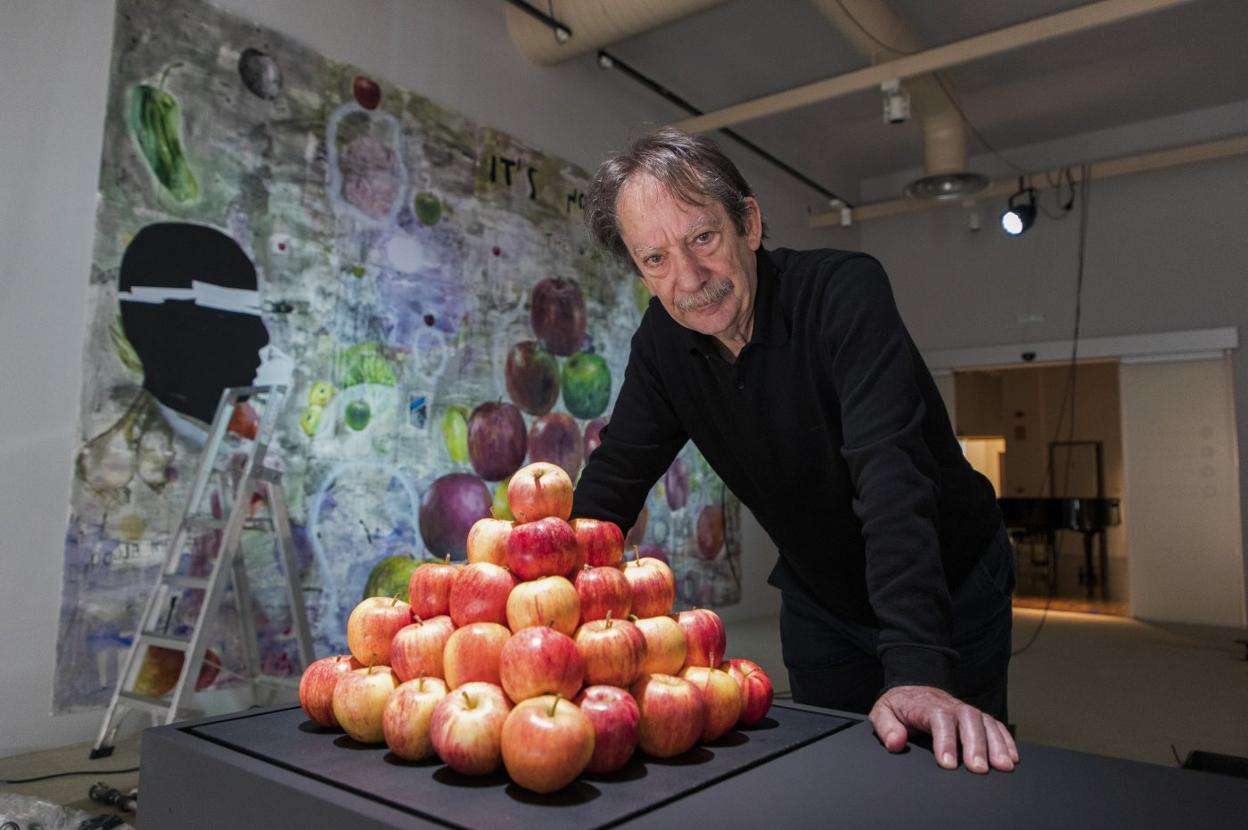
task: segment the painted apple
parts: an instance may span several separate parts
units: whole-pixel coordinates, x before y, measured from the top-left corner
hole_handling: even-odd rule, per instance
[[[390,666],[401,682],[423,677],[444,678],[443,657],[446,644],[455,629],[449,616],[442,615],[426,619],[419,619],[396,632],[391,642],[390,653]]]
[[[467,536],[473,524],[479,519],[489,517],[492,498],[483,481],[476,476],[466,473],[451,473],[435,480],[423,499],[419,513],[420,532],[426,548],[431,555],[440,558],[450,555],[452,559],[461,561],[466,558]]]
[[[367,426],[371,419],[371,408],[368,402],[362,398],[358,398],[349,402],[344,409],[343,414],[344,421],[349,428],[355,431],[361,431]]]
[[[550,278],[541,281],[534,286],[531,298],[531,322],[533,330],[544,346],[556,355],[569,356],[582,346],[586,331],[586,308],[580,287],[574,281],[558,278]]]
[[[509,476],[496,484],[493,495],[493,501],[491,511],[494,518],[509,521],[514,521],[515,517],[511,510],[508,500],[508,489],[512,478]]]
[[[475,622],[493,622],[501,625],[506,622],[507,599],[516,584],[516,579],[510,571],[503,567],[486,562],[477,562],[465,566],[452,587],[448,601],[449,615],[457,628]]]
[[[508,568],[521,581],[533,580],[543,576],[565,576],[571,572],[577,561],[577,544],[576,535],[569,523],[559,518],[551,516],[534,521],[517,524],[507,538],[505,543]]]
[[[746,659],[734,658],[721,665],[720,668],[727,671],[737,683],[740,691],[742,704],[739,723],[744,726],[750,726],[760,722],[770,709],[773,699],[773,685],[767,674],[754,662]]]
[[[624,566],[624,574],[630,585],[632,613],[640,617],[653,617],[669,613],[675,601],[675,580],[672,570],[666,563],[651,557],[644,557],[630,560]]]
[[[539,794],[556,792],[570,784],[586,767],[594,753],[595,734],[592,722],[577,705],[556,695],[546,695],[523,701],[512,709],[503,726],[501,741],[502,759],[509,776],[518,786]]]
[[[569,356],[564,364],[562,372],[562,392],[565,405],[568,411],[577,418],[586,419],[596,418],[604,412],[609,401],[611,389],[611,372],[605,360],[598,353],[582,351]]]
[[[509,699],[516,702],[546,694],[558,694],[571,700],[579,691],[585,678],[586,665],[576,642],[569,636],[546,626],[534,626],[517,631],[503,646],[499,658],[499,673],[501,684]]]
[[[477,521],[470,530],[467,540],[467,556],[469,563],[478,562],[489,562],[502,566],[506,566],[506,541],[514,526],[514,522],[495,518],[484,518]]]
[[[639,545],[643,544],[648,522],[648,506],[643,505],[635,521],[632,526],[627,532],[625,536],[625,549],[630,550]]]
[[[646,639],[635,625],[626,619],[614,619],[609,616],[604,619],[594,620],[583,624],[576,632],[575,641],[585,664],[585,681],[587,685],[609,685],[627,687],[639,678],[646,651]]]
[[[688,648],[685,665],[706,667],[717,666],[724,658],[726,646],[726,631],[721,618],[713,610],[700,608],[680,612],[677,616],[677,623],[685,634]]]
[[[573,501],[573,486],[569,476],[562,468],[547,462],[538,462],[524,466],[512,476],[507,493],[508,502],[517,522],[526,523],[549,517],[555,517],[566,520],[570,517]]]
[[[624,536],[618,525],[610,521],[590,518],[572,519],[571,524],[576,535],[578,548],[578,566],[586,564],[593,566],[613,566],[621,564],[624,558]]]
[[[666,758],[682,754],[692,748],[701,736],[706,720],[705,705],[700,691],[684,678],[662,674],[645,675],[629,689],[638,704],[640,713],[639,749],[655,757]]]
[[[506,612],[508,627],[514,633],[531,626],[549,626],[569,636],[573,635],[580,622],[581,610],[578,590],[563,576],[548,576],[520,583],[513,588],[507,600]]]
[[[669,509],[674,511],[683,508],[687,502],[689,493],[689,473],[683,460],[677,457],[664,475],[664,482],[665,496]]]
[[[351,653],[364,667],[388,665],[390,660],[390,644],[398,630],[412,622],[409,604],[396,598],[370,597],[357,604],[349,616],[347,624],[347,643]]]
[[[724,520],[722,508],[718,505],[708,505],[699,513],[696,530],[697,549],[701,556],[708,560],[712,560],[717,556],[723,545],[724,539]]]
[[[176,684],[185,659],[185,653],[180,650],[151,645],[147,647],[132,687],[133,692],[150,697],[160,698],[169,692]],[[220,658],[215,649],[209,648],[206,652],[195,685],[195,690],[200,691],[209,687],[217,677],[221,665]]]
[[[523,341],[512,346],[506,357],[504,377],[509,397],[523,411],[532,415],[543,415],[550,411],[558,400],[560,392],[559,368],[556,358],[536,341]]]
[[[305,713],[312,721],[323,727],[334,729],[339,727],[338,720],[334,717],[332,699],[333,691],[338,682],[350,672],[362,667],[358,660],[349,655],[333,655],[315,661],[306,668],[301,677],[299,688],[299,702]]]
[[[243,85],[250,92],[260,98],[267,100],[273,100],[281,93],[283,82],[282,72],[277,62],[270,56],[253,48],[246,48],[240,54],[238,69]]]
[[[469,418],[468,427],[468,446],[469,458],[473,468],[481,477],[489,481],[498,481],[512,474],[523,464],[527,446],[527,437],[525,423],[519,409],[510,404],[501,402],[487,402],[476,407]]]
[[[428,191],[420,191],[413,199],[413,209],[418,221],[427,226],[431,226],[437,223],[441,217],[443,208],[441,201],[437,195]]]
[[[383,558],[371,569],[365,586],[362,598],[378,596],[408,600],[409,583],[411,575],[422,562],[407,555],[397,555]]]
[[[473,682],[485,682],[496,684],[500,682],[499,665],[500,656],[512,633],[503,626],[493,622],[475,622],[454,630],[446,643],[443,653],[444,678],[449,686],[454,689]]]
[[[307,403],[311,405],[323,407],[328,405],[335,395],[335,388],[333,384],[326,380],[319,380],[312,384],[307,394]]]
[[[379,85],[371,79],[362,75],[358,75],[353,78],[352,91],[354,97],[361,107],[368,110],[376,109],[381,99],[381,91]]]
[[[392,692],[383,710],[382,727],[384,740],[391,751],[399,758],[410,761],[419,761],[432,757],[434,753],[431,735],[431,726],[433,714],[437,706],[449,693],[446,683],[439,678],[419,677],[401,684]]]
[[[624,766],[632,756],[637,746],[640,728],[640,709],[631,694],[625,689],[613,686],[587,686],[574,701],[589,719],[594,729],[594,751],[586,768],[587,772],[603,774],[612,772]]]
[[[594,450],[601,445],[601,432],[608,422],[609,418],[604,417],[592,419],[585,427],[583,439],[583,456],[587,462]]]
[[[450,563],[449,558],[443,561],[428,561],[419,563],[411,572],[406,591],[413,616],[426,619],[449,614],[449,599],[451,590],[463,569],[463,565]]]
[[[650,543],[646,543],[637,546],[635,552],[636,558],[653,558],[663,562],[670,566],[670,559],[663,547],[657,544]]]
[[[586,564],[575,575],[574,588],[579,598],[580,623],[612,617],[618,620],[627,619],[631,606],[631,587],[619,566],[600,566],[596,567]]]
[[[502,762],[501,739],[503,725],[511,709],[501,687],[491,683],[471,682],[447,695],[435,708],[430,726],[431,740],[436,754],[452,769],[462,774],[476,776],[486,775],[498,769]]]
[[[399,682],[389,667],[375,665],[350,672],[335,685],[332,696],[333,711],[338,723],[351,738],[361,743],[374,744],[385,742],[382,723],[386,702]]]
[[[468,421],[469,413],[466,407],[455,405],[447,408],[441,420],[441,428],[445,445],[452,462],[459,464],[465,464],[469,462],[468,442]]]
[[[693,684],[701,693],[705,704],[706,716],[701,741],[713,741],[724,735],[736,725],[740,717],[742,701],[740,690],[736,680],[727,672],[719,669],[703,666],[691,666],[683,670],[680,676]]]
[[[566,413],[555,412],[544,415],[534,420],[528,434],[528,452],[530,462],[546,461],[559,466],[568,474],[569,478],[575,480],[582,464],[582,439],[579,427],[575,419]]]
[[[646,655],[642,667],[642,674],[679,674],[685,664],[687,653],[687,645],[686,636],[673,615],[665,615],[643,618],[631,617],[634,623],[644,636],[647,644]]]
[[[300,419],[300,426],[305,435],[312,437],[316,435],[321,429],[324,410],[323,406],[315,405],[310,405],[303,410]]]

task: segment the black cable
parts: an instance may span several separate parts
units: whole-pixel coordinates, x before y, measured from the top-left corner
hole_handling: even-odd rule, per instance
[[[904,55],[910,55],[917,54],[919,50],[908,50],[899,48],[886,43],[881,40],[875,35],[853,15],[841,0],[835,0],[841,10],[859,30],[871,40],[885,50]]]
[[[98,775],[117,775],[130,773],[138,771],[141,767],[135,767],[116,770],[85,770],[69,771],[21,779],[0,780],[0,784],[8,785],[23,784],[58,778],[85,775],[91,776]]]

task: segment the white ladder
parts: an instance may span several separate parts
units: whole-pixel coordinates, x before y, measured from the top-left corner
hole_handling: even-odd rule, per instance
[[[236,608],[240,619],[243,651],[253,696],[258,685],[276,682],[297,688],[297,678],[262,678],[250,588],[240,545],[242,530],[269,530],[275,537],[300,658],[305,668],[315,657],[294,555],[292,537],[280,473],[264,465],[266,452],[274,435],[287,388],[281,385],[225,388],[196,470],[196,474],[182,516],[166,550],[165,560],[127,655],[90,757],[109,756],[120,724],[131,709],[149,712],[154,723],[175,721],[195,685],[228,582],[232,582]],[[145,653],[152,646],[178,651],[184,654],[178,678],[172,689],[158,699],[133,690]],[[166,633],[178,601],[196,591],[203,595],[188,637]],[[184,559],[189,559],[188,543],[206,536],[212,533],[211,566],[207,577],[184,574]],[[258,411],[254,434],[238,435],[251,429],[233,430],[242,446],[226,440],[234,410],[244,401]],[[257,493],[268,506],[268,518],[249,518]],[[230,503],[228,514],[221,516],[227,496]],[[219,499],[215,512],[211,501],[214,493]],[[223,444],[229,452],[220,455]]]

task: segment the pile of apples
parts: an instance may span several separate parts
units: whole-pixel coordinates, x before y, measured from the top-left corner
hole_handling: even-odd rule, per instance
[[[568,475],[556,465],[539,461],[513,475],[507,494],[515,522],[486,518],[473,525],[467,544],[468,564],[424,563],[411,574],[408,602],[379,596],[366,599],[351,612],[346,630],[350,655],[329,656],[308,666],[300,682],[300,702],[308,717],[321,726],[342,729],[359,743],[386,744],[396,757],[416,762],[436,756],[462,775],[487,775],[503,765],[514,783],[539,794],[560,790],[584,772],[607,773],[623,767],[637,749],[657,758],[671,757],[718,738],[737,725],[756,725],[770,708],[774,688],[766,674],[749,659],[724,660],[726,634],[719,616],[707,608],[671,613],[675,597],[674,574],[663,560],[643,557],[624,563],[624,536],[614,523],[590,519],[569,520],[574,489]]]

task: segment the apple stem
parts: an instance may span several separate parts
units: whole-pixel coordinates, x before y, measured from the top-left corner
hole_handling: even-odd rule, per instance
[[[608,628],[612,627],[613,623],[612,615],[613,613],[613,609],[608,609],[605,619],[606,623],[605,627]]]
[[[446,564],[450,564],[451,560],[451,554],[447,553],[444,558],[444,563]]]
[[[562,696],[558,693],[556,693],[548,714],[552,718],[555,716],[556,708]]]
[[[424,688],[425,673],[422,670],[418,678],[418,691],[423,692]]]
[[[629,613],[628,618],[629,620],[635,623],[639,621],[638,615]]]
[[[465,691],[462,694],[468,708],[473,709],[475,708],[475,702],[471,696]]]

